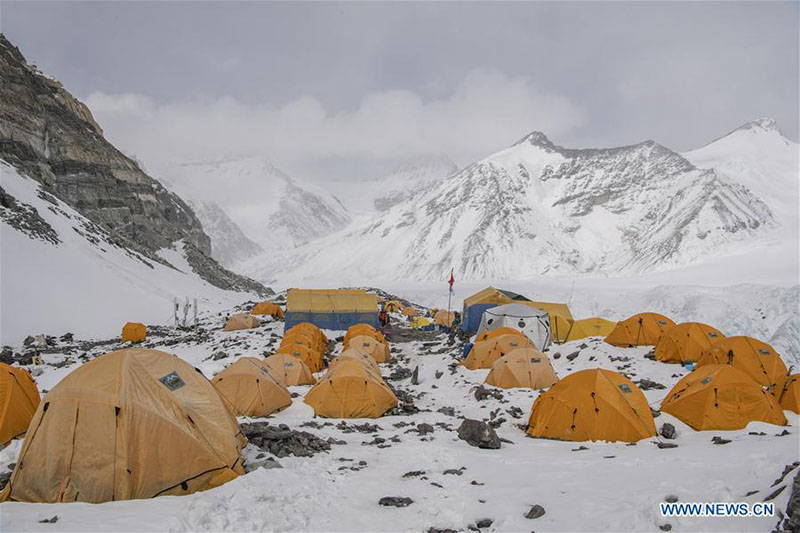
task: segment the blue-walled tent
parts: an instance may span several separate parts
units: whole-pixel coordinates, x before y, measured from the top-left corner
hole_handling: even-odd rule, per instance
[[[361,323],[369,324],[374,327],[378,327],[378,296],[359,289],[289,289],[287,300],[287,309],[285,317],[285,330],[300,323],[307,322],[311,323],[322,329],[335,330],[347,330],[350,326]]]

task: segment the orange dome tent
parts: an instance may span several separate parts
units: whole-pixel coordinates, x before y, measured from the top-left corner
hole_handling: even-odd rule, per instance
[[[141,323],[128,322],[123,326],[122,335],[122,342],[142,342],[146,340],[146,326]]]
[[[286,354],[296,357],[305,363],[313,373],[321,371],[325,365],[324,359],[319,352],[309,347],[297,344],[290,345],[281,345],[276,351],[277,354]]]
[[[80,365],[53,387],[41,401],[32,420],[10,481],[0,499],[14,501],[47,503],[80,501],[93,503],[155,497],[161,495],[183,495],[219,486],[243,473],[241,449],[245,441],[235,418],[210,382],[196,369],[178,357],[155,350],[133,348],[108,353]]]
[[[222,397],[237,416],[249,416],[256,417],[267,416],[288,407],[292,402],[290,394],[280,379],[271,373],[264,361],[251,357],[244,357],[227,367],[213,378],[212,383]]]
[[[362,336],[364,335],[372,337],[382,343],[386,343],[384,335],[377,329],[367,324],[357,324],[350,327],[345,334],[343,341],[343,347],[345,348],[349,347],[350,339],[357,336]]]
[[[552,386],[558,379],[547,356],[537,350],[530,348],[519,348],[496,360],[493,365],[484,383],[503,388],[521,388],[542,389]]]
[[[665,332],[659,339],[654,351],[656,360],[669,363],[678,363],[697,362],[705,349],[710,348],[712,344],[724,338],[723,334],[718,330],[708,325],[696,322],[687,322],[676,325]]]
[[[605,338],[605,342],[612,345],[623,347],[655,345],[662,334],[667,330],[675,325],[672,320],[662,315],[655,313],[647,312],[634,315],[618,323],[611,333]]]
[[[455,311],[438,310],[434,316],[434,324],[438,326],[448,327],[452,327],[453,322],[455,321]]]
[[[536,349],[535,345],[525,336],[507,334],[475,343],[472,347],[463,363],[468,369],[473,370],[484,368],[491,368],[496,360],[518,348],[529,348]]]
[[[781,408],[774,396],[763,388],[745,373],[729,365],[706,365],[698,367],[679,381],[668,394],[661,404],[661,410],[674,416],[696,430],[733,430],[745,428],[751,421],[760,421],[780,425],[786,425],[787,421]]]
[[[415,308],[408,306],[407,306],[402,309],[402,314],[409,317],[416,317],[420,316],[420,314]]]
[[[349,348],[344,350],[341,354],[332,360],[327,371],[331,371],[341,363],[350,360],[354,360],[365,366],[370,371],[379,376],[381,376],[380,368],[377,361],[370,355],[364,352],[360,352],[352,348]]]
[[[571,374],[552,386],[547,392],[540,394],[534,403],[527,432],[531,436],[572,441],[613,441],[634,442],[656,435],[655,425],[649,405],[641,390],[623,375],[606,369],[588,369]]]
[[[780,388],[778,395],[779,403],[782,409],[791,411],[800,414],[800,374],[793,374],[788,377]]]
[[[389,361],[391,357],[389,348],[386,344],[366,335],[356,336],[351,338],[347,349],[352,349],[360,353],[363,353],[369,355],[379,363],[384,363]]]
[[[40,395],[36,384],[28,371],[22,368],[14,367],[4,363],[0,363],[0,445],[5,445],[13,439],[25,433],[40,401]]]
[[[267,301],[263,301],[256,304],[253,308],[251,312],[252,315],[263,315],[272,316],[276,318],[284,318],[284,312],[280,306],[272,302]]]
[[[315,380],[311,371],[307,365],[300,359],[291,355],[283,353],[284,354],[274,354],[266,358],[264,362],[271,372],[276,377],[286,386],[309,385],[314,384]]]
[[[353,360],[343,360],[337,364],[335,368],[324,375],[317,384],[312,387],[303,400],[314,409],[315,416],[334,418],[378,418],[390,409],[398,405],[398,400],[392,391],[379,376],[368,370],[364,363]]]
[[[775,388],[778,384],[782,383],[789,370],[781,358],[770,345],[754,338],[744,336],[726,337],[713,344],[703,351],[697,363],[698,367],[707,365],[728,364],[740,369],[762,386]]]
[[[224,331],[232,331],[256,328],[260,326],[259,320],[255,317],[249,314],[243,313],[238,313],[232,315],[227,321],[224,327]]]
[[[527,338],[524,333],[514,328],[508,327],[503,327],[490,331],[486,331],[477,335],[475,342],[479,342],[495,338],[504,335],[517,335],[522,336]]]

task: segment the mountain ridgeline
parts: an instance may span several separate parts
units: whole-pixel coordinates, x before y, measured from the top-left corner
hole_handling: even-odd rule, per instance
[[[274,263],[259,257],[242,265],[246,272],[259,277],[261,267],[280,272],[281,264],[302,265],[285,274],[308,280],[319,272],[357,272],[368,277],[418,280],[441,279],[453,268],[462,279],[522,279],[546,275],[627,275],[666,270],[730,254],[788,222],[774,213],[778,205],[749,188],[747,180],[709,165],[695,165],[688,158],[652,141],[609,149],[573,149],[557,146],[541,132],[533,132],[508,148],[434,181],[411,197],[400,197],[376,216],[327,239],[274,258]],[[781,137],[777,150],[760,150],[759,158],[797,158],[797,145]],[[791,164],[769,176],[774,186],[792,182]]]
[[[71,95],[59,82],[44,75],[34,66],[28,64],[19,50],[0,33],[0,158],[14,167],[20,174],[37,181],[43,190],[61,200],[91,221],[108,234],[108,239],[153,261],[166,262],[157,252],[181,240],[192,268],[209,283],[224,289],[250,291],[266,294],[271,291],[258,283],[223,269],[208,257],[211,253],[211,241],[191,208],[180,198],[142,171],[139,165],[109,143],[87,107]]]

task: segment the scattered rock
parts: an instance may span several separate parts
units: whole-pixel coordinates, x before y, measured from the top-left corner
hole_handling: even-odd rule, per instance
[[[490,527],[494,521],[490,518],[484,518],[476,521],[476,526],[481,529]]]
[[[419,435],[426,435],[426,434],[434,432],[434,428],[432,425],[425,423],[421,423],[416,426],[416,429]]]
[[[485,483],[479,482],[477,480],[473,480],[469,483],[472,485],[477,486],[481,486],[485,485]]]
[[[725,439],[718,436],[714,436],[711,441],[713,444],[720,445],[727,444],[731,442],[729,439]]]
[[[284,424],[280,424],[278,427],[270,426],[268,422],[241,423],[241,430],[250,443],[280,458],[292,455],[300,457],[309,457],[321,452],[328,452],[331,448],[331,444],[338,444],[342,442],[331,439],[325,440],[309,432],[292,430]]]
[[[438,369],[435,373],[435,379],[439,379],[443,374],[443,371],[440,371]]]
[[[447,469],[443,471],[443,475],[455,475],[460,476],[462,475],[464,470],[466,470],[466,467],[461,467],[458,469]]]
[[[764,432],[749,432],[748,435],[759,436],[766,436],[766,433]]]
[[[660,416],[661,414],[660,410],[656,410],[651,408],[651,413],[654,419]]]
[[[791,434],[788,430],[784,429],[780,434],[776,434],[775,436],[779,437],[786,436]]]
[[[0,362],[10,365],[14,362],[13,350],[9,347],[5,346],[0,353]]]
[[[577,451],[581,451],[588,450],[589,448],[585,446],[582,445],[577,448],[573,449],[570,450],[574,452]]]
[[[437,410],[437,412],[446,415],[446,416],[455,417],[455,409],[452,407],[441,407],[441,408]]]
[[[541,517],[545,515],[545,510],[542,506],[537,504],[532,506],[528,512],[524,515],[526,519],[536,519]]]
[[[580,352],[578,351],[566,355],[566,359],[570,361],[572,361],[577,358],[580,354]]]
[[[44,519],[39,521],[39,523],[45,523],[52,524],[56,523],[59,519],[58,515],[54,515],[54,516],[48,519]]]
[[[418,385],[419,383],[419,366],[416,366],[413,371],[411,377],[411,384],[414,385]]]
[[[669,495],[665,497],[665,502],[670,503],[675,503],[679,501],[678,497],[674,495]]]
[[[245,463],[245,472],[251,472],[256,470],[259,468],[270,469],[283,468],[283,466],[276,460],[272,457],[268,457],[263,459]]]
[[[552,355],[553,359],[560,359],[561,355],[561,353],[559,352],[557,352]]]
[[[216,361],[227,357],[228,355],[223,351],[218,351],[213,354],[212,355],[212,359]]]
[[[668,523],[658,526],[661,531],[669,531],[673,528],[672,527],[669,523]]]
[[[676,435],[676,431],[674,426],[670,423],[664,423],[660,429],[660,434],[666,439],[671,439],[669,440],[675,439]]]
[[[500,440],[493,428],[484,422],[470,419],[465,419],[458,428],[458,437],[472,446],[484,449],[498,449],[502,446]]]
[[[382,497],[379,501],[379,505],[384,506],[402,507],[406,507],[412,504],[413,500],[407,497],[399,497],[393,496],[391,497]]]
[[[787,503],[786,512],[785,530],[795,532],[800,531],[800,472],[798,472],[793,481],[791,494]]]
[[[402,475],[403,478],[419,477],[424,475],[425,471],[420,470],[418,471],[410,471]]]
[[[660,383],[650,380],[646,378],[643,378],[636,383],[640,389],[645,390],[649,390],[653,389],[658,390],[666,389],[666,386]]]
[[[783,485],[771,493],[766,497],[762,500],[765,502],[770,501],[774,499],[778,496],[786,489],[786,485]]]
[[[679,446],[678,445],[674,443],[658,442],[657,447],[660,449],[669,449],[676,448]]]

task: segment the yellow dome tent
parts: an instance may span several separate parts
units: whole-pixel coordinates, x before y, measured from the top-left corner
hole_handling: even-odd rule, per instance
[[[292,344],[290,345],[281,345],[276,351],[277,354],[284,354],[296,357],[305,363],[313,373],[319,372],[324,368],[325,364],[323,356],[317,351],[309,347],[297,344]]]
[[[696,322],[687,322],[676,325],[665,332],[658,341],[654,351],[656,360],[669,363],[677,363],[698,362],[703,350],[709,348],[714,343],[725,337],[719,330],[705,324]]]
[[[569,375],[551,387],[547,392],[540,394],[534,403],[527,432],[531,436],[573,441],[613,441],[634,442],[656,435],[655,424],[647,401],[641,390],[623,375],[606,369],[586,369]]]
[[[577,340],[589,337],[605,337],[611,333],[618,323],[599,317],[592,317],[590,318],[576,320],[572,325],[566,338],[566,342]]]
[[[260,326],[260,323],[258,319],[252,315],[244,313],[238,313],[232,315],[227,321],[224,327],[224,331],[232,331],[256,328]]]
[[[743,371],[762,386],[776,389],[776,385],[783,382],[789,371],[781,358],[770,345],[754,338],[743,336],[736,336],[722,339],[703,351],[697,363],[698,367],[707,365],[724,364],[729,364]]]
[[[300,345],[305,346],[318,352],[323,354],[325,346],[327,345],[322,343],[322,339],[318,337],[316,339],[309,337],[306,333],[298,332],[295,332],[285,335],[281,340],[280,346],[287,346]]]
[[[413,317],[410,322],[410,326],[415,329],[423,328],[432,324],[431,319],[424,317]]]
[[[146,325],[139,323],[128,322],[123,326],[122,335],[122,342],[142,342],[146,340]]]
[[[605,338],[605,342],[612,345],[623,347],[655,345],[662,334],[676,324],[672,320],[662,315],[655,313],[647,312],[634,315],[618,323],[611,333]]]
[[[285,354],[274,354],[264,359],[264,362],[273,374],[286,386],[308,385],[315,384],[315,380],[311,371],[307,365],[300,359],[291,355]]]
[[[306,323],[304,324],[300,324],[285,331],[282,339],[282,343],[291,341],[295,337],[302,337],[310,339],[312,341],[311,345],[313,348],[321,353],[326,353],[328,349],[327,345],[328,341],[327,337],[315,326]]]
[[[557,343],[561,343],[565,342],[574,322],[570,309],[566,303],[557,302],[523,301],[518,303],[531,306],[548,313],[550,321],[551,333],[551,340]]]
[[[5,445],[13,439],[25,433],[40,401],[40,396],[36,384],[28,371],[24,369],[11,366],[5,363],[0,363],[0,445]]]
[[[112,352],[88,361],[63,378],[42,400],[33,418],[9,483],[0,499],[16,501],[49,503],[78,501],[93,503],[155,497],[161,495],[182,495],[219,486],[243,473],[241,449],[245,441],[236,420],[210,382],[196,369],[178,357],[160,351],[134,348]]]
[[[521,388],[542,389],[552,386],[558,379],[547,356],[537,350],[530,348],[519,348],[496,360],[493,365],[484,383],[503,388]]]
[[[765,390],[745,373],[729,365],[705,365],[697,368],[679,381],[668,394],[661,404],[661,410],[674,416],[696,430],[733,430],[745,428],[751,421],[760,421],[780,425],[786,425],[787,421],[781,408],[774,396]]]
[[[495,361],[501,357],[519,348],[529,348],[536,349],[535,345],[525,336],[515,335],[508,334],[474,343],[463,363],[468,369],[473,370],[484,368],[491,368]]]
[[[253,308],[251,312],[252,315],[261,315],[272,316],[276,318],[284,318],[284,312],[280,306],[272,302],[267,301],[263,301],[256,304]]]
[[[414,308],[409,306],[407,306],[402,309],[402,314],[409,317],[417,317],[421,314]]]
[[[374,338],[369,336],[364,335],[362,336],[356,336],[351,338],[349,343],[348,348],[370,356],[378,363],[384,363],[389,361],[391,357],[389,348],[385,343],[381,342]]]
[[[363,362],[341,360],[334,369],[326,373],[320,380],[305,396],[304,401],[313,408],[316,416],[332,418],[378,418],[390,409],[398,405],[398,400],[392,391],[379,376],[368,370]]]
[[[455,319],[455,311],[438,310],[434,316],[434,324],[438,326],[451,327]]]
[[[238,416],[247,416],[256,417],[267,416],[288,407],[292,402],[290,394],[280,379],[271,373],[264,361],[251,357],[244,357],[227,367],[213,378],[212,383],[223,399],[227,401],[230,408]]]
[[[392,313],[396,313],[403,309],[403,304],[397,300],[393,300],[385,303],[384,307],[387,313],[391,312]]]
[[[779,403],[782,409],[791,411],[800,414],[800,374],[791,374],[786,380],[780,388],[778,395]]]

